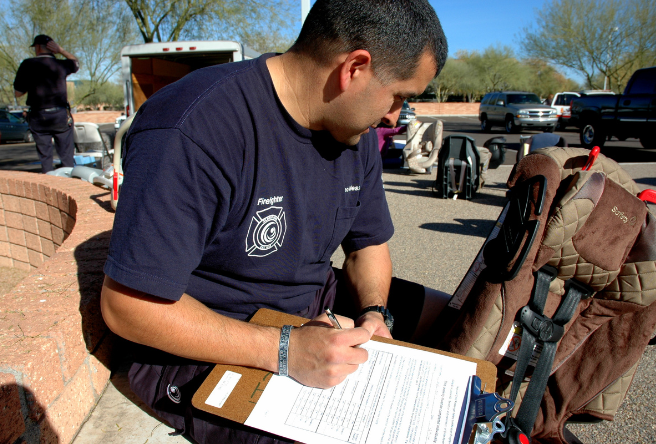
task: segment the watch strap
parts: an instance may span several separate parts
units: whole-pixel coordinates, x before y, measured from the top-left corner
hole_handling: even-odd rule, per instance
[[[375,312],[380,313],[383,317],[386,325],[391,333],[394,323],[394,318],[386,307],[379,305],[373,306],[366,307],[362,310],[358,316],[358,318],[369,312]]]

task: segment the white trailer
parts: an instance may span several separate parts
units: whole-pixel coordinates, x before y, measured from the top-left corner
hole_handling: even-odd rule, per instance
[[[125,117],[132,115],[150,96],[163,87],[178,80],[187,74],[197,69],[213,65],[239,61],[259,57],[259,53],[235,41],[177,41],[175,42],[151,43],[125,46],[121,52],[122,72],[121,76],[124,90]]]

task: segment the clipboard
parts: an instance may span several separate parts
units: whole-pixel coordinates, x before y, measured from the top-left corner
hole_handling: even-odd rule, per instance
[[[217,364],[196,392],[192,399],[192,405],[197,409],[243,424],[248,418],[272,376],[272,372],[260,369],[229,365]],[[472,362],[477,364],[476,374],[481,380],[484,386],[495,388],[497,369],[491,362],[459,355],[405,342],[374,336],[371,340],[422,350]],[[249,322],[264,326],[281,327],[285,325],[292,325],[298,327],[310,320],[300,317],[267,309],[260,309]],[[241,376],[220,409],[206,403],[207,399],[227,371],[237,373]]]

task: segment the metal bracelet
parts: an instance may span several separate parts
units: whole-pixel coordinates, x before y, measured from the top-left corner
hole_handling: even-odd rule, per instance
[[[288,355],[289,343],[290,335],[291,331],[294,327],[290,325],[284,325],[281,330],[281,333],[279,345],[279,370],[278,372],[279,376],[288,376]]]

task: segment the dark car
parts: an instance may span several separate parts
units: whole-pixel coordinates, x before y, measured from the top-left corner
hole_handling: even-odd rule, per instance
[[[5,110],[0,110],[0,141],[3,142],[12,141],[33,142],[33,138],[26,121],[22,117],[18,117],[12,113]]]
[[[410,107],[407,101],[404,101],[398,120],[397,125],[407,125],[411,122],[416,119],[416,113],[414,112],[414,108],[410,108]]]

